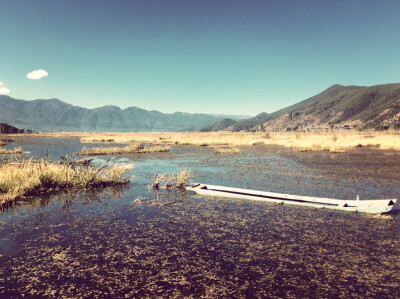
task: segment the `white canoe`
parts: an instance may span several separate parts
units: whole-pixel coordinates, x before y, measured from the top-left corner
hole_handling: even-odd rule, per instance
[[[293,205],[306,206],[316,208],[339,210],[351,212],[370,213],[386,213],[400,209],[399,201],[396,199],[357,200],[348,200],[324,198],[304,196],[259,191],[253,190],[203,184],[195,184],[186,188],[186,190],[194,192],[201,195],[234,198],[268,202],[286,205]]]

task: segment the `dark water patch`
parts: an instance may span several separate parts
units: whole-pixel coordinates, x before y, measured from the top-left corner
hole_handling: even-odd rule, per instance
[[[158,295],[166,297],[187,296],[233,297],[254,296],[285,297],[292,295],[298,297],[332,297],[395,296],[400,295],[398,287],[400,282],[399,243],[399,217],[386,221],[356,215],[255,203],[240,200],[196,198],[174,192],[163,192],[157,195],[142,189],[141,195],[150,199],[137,204],[132,203],[120,205],[109,199],[97,204],[83,215],[72,209],[62,209],[57,213],[43,212],[14,225],[14,231],[26,231],[14,239],[22,249],[11,259],[2,258],[3,265],[1,279],[5,294],[22,293],[40,296],[139,296],[152,297]],[[132,189],[126,196],[137,199],[138,193]],[[154,202],[167,203],[173,200],[175,204],[158,206]],[[83,204],[78,199],[74,205]]]

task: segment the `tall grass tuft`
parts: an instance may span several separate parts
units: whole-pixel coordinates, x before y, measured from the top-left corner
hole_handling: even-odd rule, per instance
[[[217,148],[215,151],[215,153],[220,154],[238,154],[242,153],[242,150],[238,148],[234,147],[230,148]]]
[[[153,182],[151,186],[155,189],[159,189],[159,188],[163,183],[163,187],[167,189],[173,188],[178,189],[183,189],[190,179],[192,175],[192,174],[191,170],[184,169],[179,172],[180,173],[173,174],[167,175],[169,174],[156,174],[154,177]]]
[[[170,150],[170,146],[159,146],[145,147],[143,143],[133,142],[127,146],[122,148],[118,147],[109,147],[105,148],[103,147],[93,148],[87,149],[85,146],[81,152],[77,153],[77,155],[83,155],[87,156],[92,155],[110,155],[121,154],[138,153],[161,152],[167,152]]]
[[[0,154],[22,154],[22,149],[21,147],[17,147],[19,148],[9,149],[0,148]]]
[[[175,175],[174,180],[175,184],[175,188],[179,189],[183,189],[184,188],[186,183],[188,182],[192,175],[192,174],[191,170],[184,169],[177,174]]]
[[[90,166],[74,166],[67,164],[62,164],[51,162],[44,160],[35,161],[29,160],[24,160],[16,162],[5,162],[0,165],[0,205],[12,202],[26,196],[35,195],[51,191],[62,190],[73,188],[79,188],[81,189],[124,184],[130,181],[130,178],[126,178],[124,175],[129,166],[104,166],[100,167]]]
[[[166,180],[167,175],[165,174],[156,174],[154,177],[153,182],[151,186],[151,187],[155,189],[159,189],[160,185]]]

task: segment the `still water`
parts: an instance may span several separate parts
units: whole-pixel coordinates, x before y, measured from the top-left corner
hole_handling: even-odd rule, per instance
[[[343,154],[315,153],[294,153],[287,150],[259,145],[243,149],[243,154],[233,156],[216,154],[212,148],[187,146],[173,147],[166,153],[134,154],[115,157],[111,162],[119,164],[131,163],[135,166],[128,175],[134,176],[130,186],[97,190],[65,192],[34,198],[32,203],[21,204],[0,215],[0,295],[7,297],[33,296],[58,297],[182,297],[187,296],[213,298],[218,297],[378,297],[396,298],[400,296],[400,214],[383,219],[364,215],[283,206],[229,199],[203,198],[183,192],[147,189],[155,173],[172,173],[185,169],[193,170],[193,181],[236,187],[305,195],[344,198],[398,198],[400,193],[399,156],[393,152],[380,152],[363,149]],[[61,157],[98,144],[81,144],[79,139],[37,138],[18,139],[7,147],[20,146],[34,157],[43,157],[47,151],[51,159],[57,160]],[[95,158],[95,163],[102,164],[111,157]]]

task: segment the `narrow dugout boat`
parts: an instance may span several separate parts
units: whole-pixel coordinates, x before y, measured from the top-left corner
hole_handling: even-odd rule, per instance
[[[268,202],[273,203],[287,205],[296,205],[316,208],[338,210],[350,212],[369,213],[388,213],[392,211],[400,209],[399,201],[395,199],[358,200],[358,195],[356,200],[350,200],[336,199],[313,197],[267,192],[253,190],[203,184],[195,184],[186,188],[186,190],[195,192],[196,194],[208,196],[213,196],[243,199]]]

